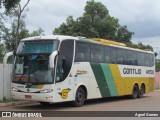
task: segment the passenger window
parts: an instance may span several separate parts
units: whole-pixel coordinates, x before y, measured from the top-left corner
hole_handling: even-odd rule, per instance
[[[110,52],[111,56],[110,59],[110,63],[115,64],[118,62],[116,60],[117,54],[116,50],[118,49],[111,47],[111,54]]]
[[[140,52],[139,51],[137,55],[138,61],[138,65],[140,66],[144,66],[144,53]]]
[[[137,52],[135,51],[130,50],[128,51],[127,52],[127,64],[130,65],[138,65],[137,54]]]
[[[76,51],[75,58],[75,62],[89,62],[90,60],[90,44],[86,43],[78,42],[76,42]]]
[[[154,55],[150,54],[150,67],[154,66]]]
[[[64,40],[66,41],[62,41],[59,52],[58,57],[57,67],[56,74],[56,82],[60,82],[64,80],[65,80],[69,73],[72,65],[73,57],[74,41],[72,40]]]
[[[95,44],[91,45],[91,62],[104,62],[104,49],[103,51],[104,47],[101,45],[93,45]]]
[[[118,48],[120,49],[117,49],[117,64],[126,64],[127,57],[126,54],[126,50],[122,49]]]
[[[111,57],[110,52],[111,54],[110,49],[111,51],[110,47],[105,47],[105,61],[106,63],[110,63],[110,55]]]
[[[145,56],[145,61],[144,65],[146,66],[150,66],[150,55],[146,53]]]

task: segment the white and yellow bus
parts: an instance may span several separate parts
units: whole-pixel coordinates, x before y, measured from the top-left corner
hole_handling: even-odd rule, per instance
[[[76,37],[66,36],[54,35],[52,36],[42,36],[32,37],[21,40],[16,52],[15,60],[14,65],[14,75],[12,83],[12,95],[14,99],[25,100],[31,100],[38,101],[43,105],[51,103],[61,102],[72,101],[75,106],[79,106],[83,105],[86,99],[91,99],[107,97],[118,96],[122,96],[129,95],[133,98],[141,97],[146,93],[150,92],[154,90],[154,73],[155,75],[154,53],[150,51],[146,51],[127,47],[124,44],[96,38],[89,39]]]

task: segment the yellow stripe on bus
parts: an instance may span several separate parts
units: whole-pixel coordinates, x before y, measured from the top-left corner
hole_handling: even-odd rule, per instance
[[[118,66],[118,65],[111,64],[109,65],[112,72],[113,77],[118,91],[119,96],[124,95],[125,95],[124,82],[124,81],[121,76],[120,73]]]
[[[111,64],[109,65],[112,72],[113,77],[116,85],[119,96],[124,95],[130,95],[132,94],[132,90],[135,83],[137,83],[139,87],[139,90],[141,85],[143,83],[144,83],[146,88],[145,90],[146,90],[145,92],[147,93],[153,91],[154,89],[154,78],[142,77],[122,77],[119,70],[118,65]]]

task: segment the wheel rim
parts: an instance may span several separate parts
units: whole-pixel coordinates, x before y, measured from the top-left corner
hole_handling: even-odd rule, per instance
[[[82,92],[78,92],[77,95],[77,100],[79,103],[83,101],[83,93]]]
[[[137,97],[138,95],[138,90],[136,86],[134,89],[134,96]]]
[[[144,86],[141,86],[140,95],[143,95],[144,93]]]

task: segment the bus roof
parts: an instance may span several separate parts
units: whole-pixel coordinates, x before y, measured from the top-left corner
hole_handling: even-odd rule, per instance
[[[79,38],[70,36],[60,35],[50,35],[46,36],[37,36],[25,38],[20,41],[31,41],[35,40],[33,41],[38,40],[51,40],[55,39],[61,41],[65,39],[70,39],[79,40],[77,39]]]
[[[97,40],[95,39],[99,39],[101,38],[93,38],[89,39],[85,38],[80,38],[79,40],[86,42],[88,42],[102,45],[115,47],[120,48],[131,50],[142,52],[155,54],[154,53],[153,51],[143,50],[136,48],[127,47],[126,45],[122,43],[122,44],[118,42],[114,42],[114,41],[109,42],[109,40],[106,41],[110,43],[105,43]],[[104,40],[104,39],[100,39],[102,40]]]
[[[37,36],[25,38],[20,41],[31,41],[35,40],[33,41],[38,40],[51,40],[55,39],[61,41],[65,40],[66,39],[72,39],[86,42],[91,43],[99,44],[102,45],[115,47],[120,48],[131,50],[133,50],[143,52],[155,54],[153,53],[155,52],[143,50],[134,48],[127,47],[122,43],[120,43],[112,41],[108,44],[107,42],[106,44],[103,42],[101,42],[94,39],[99,39],[101,38],[94,38],[88,39],[84,37],[75,37],[71,36],[59,35],[49,35],[47,36]],[[102,40],[104,40],[104,39],[100,39]],[[107,41],[109,41],[108,39]]]

